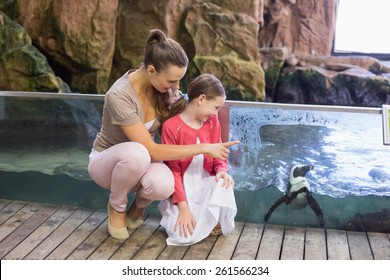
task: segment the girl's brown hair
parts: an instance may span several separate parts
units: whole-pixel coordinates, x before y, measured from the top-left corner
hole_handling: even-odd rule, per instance
[[[219,96],[226,96],[225,90],[222,84],[218,78],[211,74],[202,74],[197,77],[193,80],[191,82],[188,86],[188,90],[187,97],[184,95],[180,96],[182,97],[172,105],[170,110],[166,118],[161,119],[161,125],[165,121],[171,117],[184,111],[186,104],[197,98],[202,94],[205,94],[207,100],[213,99]]]
[[[150,31],[146,43],[144,60],[143,65],[147,68],[150,64],[154,67],[157,72],[161,72],[168,67],[173,65],[177,66],[181,68],[187,67],[189,62],[188,57],[181,45],[174,40],[166,37],[162,31],[158,29],[154,29]],[[163,94],[159,93],[155,89],[156,103],[156,113],[160,121],[167,119],[169,112],[170,106],[170,98],[169,94]]]

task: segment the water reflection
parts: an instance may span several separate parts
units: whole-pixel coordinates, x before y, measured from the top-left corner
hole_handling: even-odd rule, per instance
[[[237,188],[241,190],[259,190],[268,186],[274,186],[284,192],[290,168],[295,164],[312,164],[315,168],[306,176],[312,187],[313,192],[339,198],[350,196],[374,195],[383,196],[390,196],[390,186],[389,182],[390,166],[385,162],[390,154],[390,147],[383,145],[382,126],[381,115],[360,113],[320,112],[278,109],[271,109],[231,107],[230,139],[241,139],[241,145],[232,148],[230,164],[230,171],[237,183]]]

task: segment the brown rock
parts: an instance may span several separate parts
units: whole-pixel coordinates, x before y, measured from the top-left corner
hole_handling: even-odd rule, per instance
[[[49,58],[53,62],[68,72],[62,74],[68,77],[68,81],[74,90],[87,93],[101,93],[107,89],[114,51],[116,14],[119,0],[89,0],[77,1],[65,0],[61,1],[50,0],[24,1],[19,6],[19,14],[18,21],[23,25],[34,42]]]
[[[56,77],[50,66],[49,66],[45,57],[35,47],[31,45],[31,39],[25,31],[24,28],[10,19],[0,11],[0,90],[11,91],[23,91],[62,92],[70,92],[69,88],[60,78]]]
[[[258,29],[258,24],[255,19],[245,14],[232,12],[210,3],[204,3],[191,6],[188,8],[184,22],[186,33],[189,38],[181,37],[182,41],[190,42],[192,46],[188,46],[190,56],[193,60],[193,64],[189,68],[189,75],[196,75],[196,73],[201,73],[210,72],[220,78],[228,93],[228,98],[242,100],[263,101],[265,97],[264,72],[261,67],[259,51],[256,36]]]
[[[285,47],[289,48],[294,52],[302,52],[314,55],[330,55],[332,50],[332,46],[335,24],[335,6],[336,0],[326,0],[322,1],[314,0],[278,0],[274,1],[268,0],[264,0],[264,24],[259,33],[259,45],[261,48],[272,47]]]

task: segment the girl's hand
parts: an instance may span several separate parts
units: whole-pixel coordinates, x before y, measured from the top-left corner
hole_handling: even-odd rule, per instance
[[[232,177],[230,175],[223,171],[219,171],[216,175],[215,177],[217,182],[221,179],[223,179],[223,187],[227,188],[227,189],[231,187],[232,188],[234,188],[234,181]]]
[[[205,153],[210,156],[214,158],[217,158],[223,160],[227,159],[230,152],[231,151],[227,148],[229,147],[240,143],[240,141],[232,141],[228,142],[215,144],[205,144],[205,149],[206,149]]]
[[[179,215],[176,223],[174,227],[174,231],[176,231],[178,227],[179,229],[179,233],[180,237],[185,236],[186,238],[190,235],[192,235],[196,225],[195,219],[191,212],[189,207],[186,201],[182,201],[178,203],[179,211]]]

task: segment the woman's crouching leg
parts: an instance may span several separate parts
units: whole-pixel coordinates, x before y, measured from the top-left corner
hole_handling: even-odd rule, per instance
[[[164,163],[160,162],[152,162],[149,167],[147,171],[140,181],[141,185],[140,189],[137,192],[136,199],[136,203],[137,207],[142,208],[147,206],[154,201],[163,200],[169,198],[174,191],[174,180],[173,175],[171,171]]]
[[[128,193],[135,190],[138,185],[140,180],[149,169],[151,159],[147,149],[141,144],[134,142],[126,142],[124,143],[118,144],[102,152],[91,161],[89,165],[89,171],[91,176],[97,184],[107,189],[111,190],[110,197],[110,202],[115,211],[122,212],[126,210]]]

